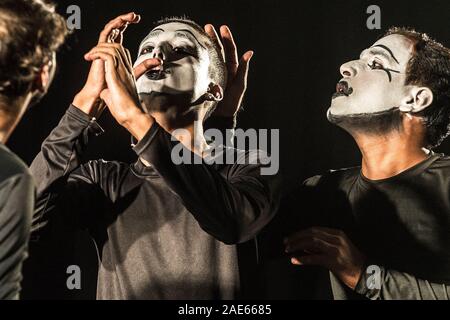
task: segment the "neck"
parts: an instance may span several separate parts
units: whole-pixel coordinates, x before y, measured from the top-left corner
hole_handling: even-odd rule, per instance
[[[201,156],[206,148],[207,144],[203,134],[204,130],[203,131],[202,115],[197,112],[190,112],[186,114],[179,114],[167,112],[151,112],[150,114],[162,128],[171,134],[187,148]]]
[[[413,137],[403,130],[402,132],[394,132],[384,135],[376,135],[352,134],[362,154],[362,174],[369,179],[374,180],[386,179],[394,176],[408,169],[426,159],[429,151],[424,148],[422,143],[423,139]]]
[[[18,98],[13,99],[2,97],[0,97],[0,142],[5,144],[13,131],[22,117],[31,99],[31,93],[26,95]]]

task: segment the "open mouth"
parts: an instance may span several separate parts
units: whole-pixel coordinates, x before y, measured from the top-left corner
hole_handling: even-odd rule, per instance
[[[348,97],[351,93],[352,95],[353,90],[348,84],[346,81],[341,81],[337,83],[336,87],[336,91],[333,95],[332,97],[333,99],[341,96],[346,96]]]
[[[145,73],[146,77],[151,80],[155,81],[163,79],[170,73],[168,69],[163,69],[157,67],[153,69],[152,69]]]

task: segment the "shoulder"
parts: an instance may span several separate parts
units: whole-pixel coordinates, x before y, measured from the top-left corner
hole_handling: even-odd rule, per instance
[[[450,172],[450,156],[443,154],[437,154],[437,158],[430,167],[430,168]]]
[[[102,169],[103,170],[111,170],[118,171],[129,170],[130,165],[127,163],[119,161],[112,161],[101,159],[95,159],[97,160],[92,160],[88,161],[85,165],[88,166]]]
[[[227,146],[221,146],[215,150],[216,154],[215,158],[227,160],[227,156],[229,160],[223,163],[230,165],[251,164],[266,164],[274,158],[268,152],[258,149],[245,150]]]
[[[79,169],[72,173],[72,176],[80,177],[84,177],[84,181],[86,178],[91,181],[86,182],[96,182],[96,183],[114,180],[119,179],[130,172],[130,164],[118,161],[109,161],[102,159],[97,159],[95,160],[91,160],[81,166]]]
[[[13,153],[5,146],[0,144],[0,182],[8,179],[14,176],[23,176],[31,179],[31,173],[28,167],[18,156]]]
[[[330,169],[325,173],[321,175],[316,175],[309,178],[304,181],[302,185],[308,188],[314,188],[329,184],[332,184],[337,186],[341,185],[346,184],[352,181],[358,176],[360,171],[360,166],[356,167],[353,167],[337,169]]]
[[[425,170],[424,174],[433,178],[434,179],[436,179],[436,183],[444,182],[445,183],[450,187],[450,156],[449,156],[442,154],[436,154],[436,157],[432,164]]]
[[[226,146],[221,146],[221,148],[214,150],[215,154],[213,158],[211,158],[213,163],[217,166],[216,168],[220,171],[225,171],[229,173],[246,172],[254,171],[262,175],[273,176],[277,176],[279,169],[279,159],[275,156],[271,156],[268,152],[258,149],[244,150]]]

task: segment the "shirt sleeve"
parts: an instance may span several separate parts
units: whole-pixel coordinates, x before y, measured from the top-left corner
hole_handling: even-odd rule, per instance
[[[27,173],[12,176],[0,184],[0,284],[0,300],[7,299],[19,299],[20,283],[22,279],[21,272],[23,262],[27,256],[27,246],[29,235],[34,204],[35,191],[32,177]]]
[[[225,138],[223,143],[230,146],[234,146],[234,140],[235,130],[237,119],[236,121],[236,116],[231,117],[215,116],[211,116],[205,121],[204,126],[204,134],[207,140],[214,140],[214,138],[217,134],[217,132],[220,133],[220,136]]]
[[[360,278],[355,289],[356,292],[372,300],[450,300],[450,285],[439,283],[431,282],[427,280],[418,278],[413,275],[407,273],[389,269],[379,266],[376,272],[364,272]]]
[[[32,240],[37,240],[48,223],[55,208],[61,206],[59,211],[69,217],[75,225],[80,220],[77,215],[84,210],[79,207],[84,203],[89,203],[86,197],[95,194],[87,185],[92,181],[91,170],[81,170],[81,158],[90,138],[102,134],[103,130],[94,119],[77,108],[71,105],[59,123],[42,144],[41,151],[34,160],[30,168],[37,184],[37,195],[35,211],[32,224]],[[92,167],[96,163],[91,163],[87,167]],[[78,175],[72,175],[77,169]],[[79,204],[73,207],[75,203]]]
[[[234,244],[247,241],[254,237],[273,217],[277,208],[279,200],[279,181],[277,175],[261,175],[262,164],[251,161],[243,161],[262,155],[257,152],[250,152],[237,159],[236,163],[230,167],[226,174],[222,174],[212,165],[205,163],[200,157],[183,147],[183,154],[187,154],[193,159],[192,164],[175,164],[171,157],[172,152],[179,142],[172,140],[172,136],[163,129],[155,122],[143,139],[136,145],[134,149],[138,156],[150,163],[168,185],[181,199],[186,207],[204,230],[219,240],[227,244]]]

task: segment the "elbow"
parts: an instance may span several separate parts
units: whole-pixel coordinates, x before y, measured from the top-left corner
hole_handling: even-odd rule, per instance
[[[221,227],[217,228],[215,232],[211,230],[204,230],[206,231],[217,240],[227,245],[234,245],[238,244],[242,242],[242,234],[240,229],[237,223],[233,223],[226,225],[222,225]]]
[[[252,239],[256,236],[258,232],[252,228],[251,227],[247,227],[243,228],[243,227],[236,223],[231,227],[227,228],[227,233],[223,233],[219,236],[215,238],[227,245],[235,245],[239,244],[244,243]]]
[[[217,237],[215,238],[220,241],[227,245],[235,245],[241,243],[241,237],[238,226],[232,226],[234,227],[227,228],[227,232],[221,234]]]

